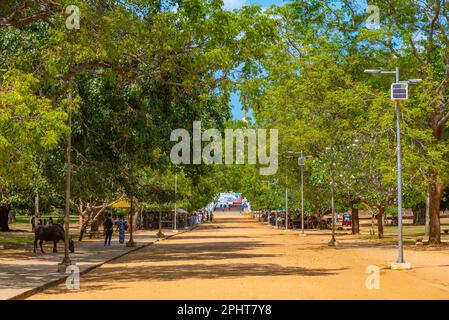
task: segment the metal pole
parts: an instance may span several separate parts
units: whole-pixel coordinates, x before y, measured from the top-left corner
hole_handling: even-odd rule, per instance
[[[401,145],[400,126],[401,118],[400,109],[400,105],[399,101],[396,101],[396,116],[397,138],[397,182],[398,192],[397,196],[398,208],[398,258],[397,263],[404,263],[403,248],[403,241],[402,218],[402,182]],[[399,69],[400,68],[396,67],[396,83],[399,83]]]
[[[334,155],[333,144],[331,147],[331,170],[330,175],[331,183],[330,188],[331,186],[331,201],[332,221],[332,237],[329,243],[330,246],[334,246],[337,244],[335,236],[336,228],[336,214],[335,209],[334,188]]]
[[[70,87],[68,94],[68,125],[69,129],[67,137],[67,147],[66,154],[67,160],[66,167],[66,183],[65,206],[64,228],[65,234],[65,242],[64,257],[62,261],[58,266],[58,272],[65,272],[68,266],[72,265],[69,255],[69,233],[70,211],[71,182],[71,136],[72,118],[72,114],[71,110],[72,106],[72,92]]]
[[[288,188],[287,183],[288,179],[286,175],[286,188],[285,199],[286,203],[285,214],[285,230],[288,230]]]
[[[304,234],[304,192],[303,194],[304,188],[304,170],[302,165],[301,167],[301,218],[302,222],[301,227],[302,225],[301,233]]]
[[[177,172],[175,172],[175,199],[174,210],[175,208],[174,217],[174,231],[177,231]]]
[[[396,122],[397,128],[397,175],[398,193],[397,197],[398,205],[398,258],[397,263],[404,263],[403,250],[403,241],[402,218],[402,176],[401,153],[401,148],[400,125],[400,105],[398,101],[396,102],[397,124]]]

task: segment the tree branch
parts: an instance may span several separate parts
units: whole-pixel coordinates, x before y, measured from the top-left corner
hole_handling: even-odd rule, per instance
[[[16,27],[20,27],[38,21],[44,21],[48,19],[48,15],[54,11],[55,6],[62,6],[58,2],[49,0],[43,0],[39,1],[40,4],[38,12],[24,17],[20,17],[20,14],[26,9],[30,8],[32,1],[28,0],[23,0],[20,5],[16,7],[12,14],[7,17],[0,18],[0,27],[12,26]]]

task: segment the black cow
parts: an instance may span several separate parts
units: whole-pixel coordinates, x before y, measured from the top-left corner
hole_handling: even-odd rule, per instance
[[[65,241],[65,234],[64,229],[61,225],[57,224],[51,224],[53,225],[40,226],[35,230],[34,253],[36,253],[37,246],[37,242],[39,239],[39,244],[42,253],[44,253],[43,246],[42,248],[43,241],[53,241],[54,245],[53,252],[57,253],[57,244],[60,240]],[[69,248],[70,252],[74,253],[74,243],[71,238],[69,241]]]

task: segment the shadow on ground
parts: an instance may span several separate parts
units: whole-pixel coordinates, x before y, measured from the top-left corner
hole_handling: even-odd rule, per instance
[[[79,292],[94,290],[110,289],[110,283],[108,279],[113,279],[114,284],[121,283],[155,280],[153,281],[177,281],[185,279],[211,279],[238,278],[254,276],[260,277],[265,276],[273,277],[274,276],[326,276],[335,275],[346,268],[332,269],[319,269],[321,268],[310,269],[298,267],[286,267],[275,264],[237,263],[225,263],[223,264],[175,264],[160,266],[145,266],[127,267],[121,266],[113,267],[109,266],[100,272],[92,273],[88,276],[88,285],[81,285]],[[67,292],[66,288],[62,286],[44,291],[47,294],[58,294]],[[114,286],[114,288],[120,288],[120,286]]]

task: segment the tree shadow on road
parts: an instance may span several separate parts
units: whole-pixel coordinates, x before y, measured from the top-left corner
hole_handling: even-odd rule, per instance
[[[336,275],[347,268],[305,268],[298,266],[287,266],[269,262],[282,255],[282,250],[277,254],[277,247],[282,248],[278,245],[268,244],[257,241],[221,241],[184,243],[181,237],[174,241],[170,240],[132,253],[106,264],[81,278],[81,291],[115,289],[119,288],[121,283],[145,281],[177,281],[187,279],[241,279],[245,277],[266,277],[268,281],[276,281],[273,277],[282,276],[307,276],[307,277]],[[63,285],[44,292],[49,294],[68,293]],[[253,250],[264,247],[271,247],[268,253],[261,253]]]
[[[211,260],[215,261],[220,260],[243,259],[266,258],[271,258],[278,257],[280,254],[270,254],[252,253],[251,251],[257,248],[266,247],[273,247],[274,245],[264,243],[256,241],[220,241],[198,242],[178,242],[178,240],[184,241],[186,239],[179,237],[176,241],[171,241],[152,247],[145,248],[143,251],[134,253],[130,256],[111,262],[111,264],[121,264],[123,259],[129,259],[133,262],[156,262],[179,261],[188,261]],[[205,237],[212,239],[214,237]]]
[[[259,277],[270,277],[270,281],[274,281],[273,277],[280,276],[306,276],[310,277],[335,275],[346,268],[331,269],[317,268],[288,267],[275,264],[243,263],[224,263],[222,264],[174,264],[159,266],[155,265],[145,266],[118,265],[114,267],[109,266],[96,272],[88,274],[85,279],[81,278],[81,288],[77,292],[96,290],[117,289],[121,288],[120,283],[124,283],[146,281],[177,281],[187,279],[228,279],[250,277],[254,276]],[[67,293],[67,289],[63,286],[44,291],[47,294],[58,294]]]

